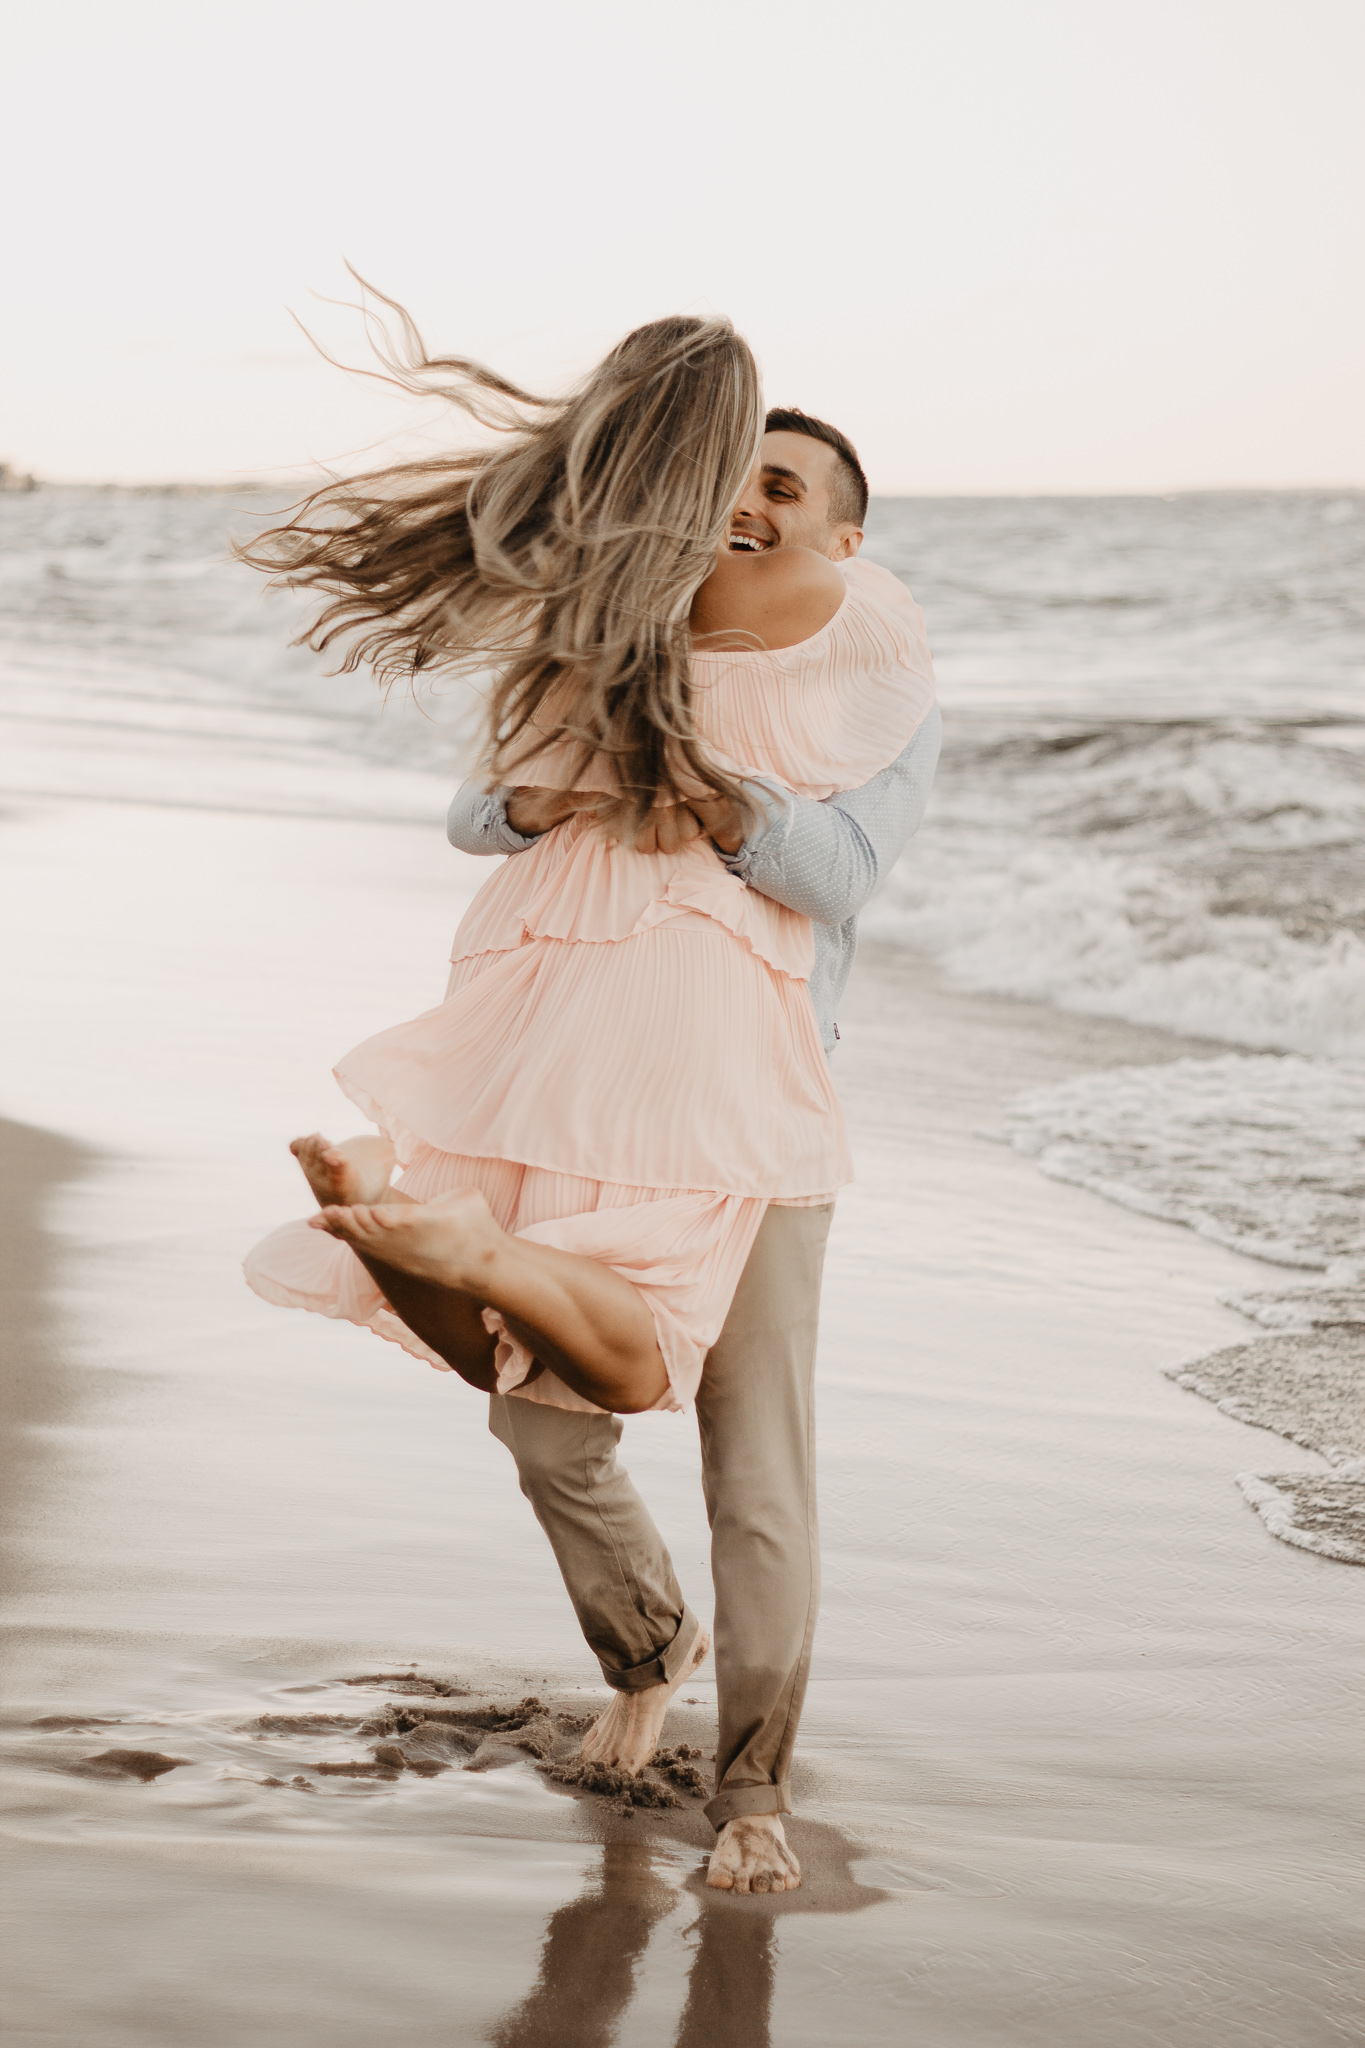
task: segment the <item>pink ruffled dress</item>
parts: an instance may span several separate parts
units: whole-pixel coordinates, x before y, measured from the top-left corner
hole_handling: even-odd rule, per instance
[[[721,1328],[767,1204],[826,1202],[852,1177],[845,1130],[806,987],[813,957],[810,921],[742,885],[701,838],[676,855],[644,854],[610,845],[574,818],[500,865],[457,929],[446,997],[437,1008],[365,1041],[334,1069],[342,1089],[394,1142],[403,1171],[398,1185],[420,1201],[475,1185],[506,1230],[601,1260],[638,1285],[650,1306],[670,1384],[659,1408],[685,1408]],[[848,591],[836,615],[814,638],[780,651],[693,655],[696,721],[711,751],[736,768],[817,800],[863,784],[901,753],[933,704],[933,672],[918,605],[889,572],[855,559],[843,565]],[[450,1369],[399,1321],[351,1250],[299,1221],[271,1233],[246,1260],[248,1282],[268,1300],[358,1322],[440,1369]],[[573,1409],[592,1406],[550,1373],[523,1385],[532,1361],[490,1310],[500,1391]],[[566,781],[542,755],[532,779],[549,787]]]

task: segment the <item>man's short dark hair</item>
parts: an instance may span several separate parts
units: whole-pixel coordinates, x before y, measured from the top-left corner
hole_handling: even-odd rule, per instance
[[[834,426],[794,408],[773,408],[766,414],[765,431],[799,434],[821,442],[833,449],[839,458],[830,505],[831,523],[851,524],[861,529],[865,521],[869,497],[869,486],[855,448],[849,438]]]

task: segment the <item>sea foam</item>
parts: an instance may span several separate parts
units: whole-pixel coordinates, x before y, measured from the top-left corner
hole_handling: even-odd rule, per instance
[[[1276,1432],[1321,1457],[1333,1472],[1239,1473],[1236,1483],[1271,1532],[1285,1542],[1341,1562],[1365,1563],[1365,1173],[1365,1061],[1316,1061],[1297,1056],[1227,1054],[1091,1073],[1022,1094],[1006,1106],[1004,1137],[1051,1176],[1092,1190],[1133,1209],[1180,1224],[1240,1252],[1321,1275],[1310,1285],[1229,1291],[1223,1300],[1273,1334],[1169,1367],[1169,1376],[1239,1421]]]
[[[959,983],[1255,1048],[1347,1057],[1365,1045],[1365,758],[1355,746],[1365,727],[1240,721],[1042,723],[1029,729],[961,717],[952,723],[928,821],[864,918],[864,932],[927,952]]]
[[[1021,1094],[1006,1106],[1005,1136],[1049,1176],[1084,1186],[1134,1209],[1180,1223],[1229,1248],[1280,1264],[1337,1273],[1365,1255],[1365,1061],[1313,1061],[1294,1055],[1228,1055],[1098,1071]]]

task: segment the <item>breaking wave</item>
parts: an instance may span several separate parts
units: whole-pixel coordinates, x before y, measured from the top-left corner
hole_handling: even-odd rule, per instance
[[[1264,1260],[1324,1272],[1345,1280],[1365,1251],[1365,1061],[1312,1061],[1293,1055],[1226,1055],[1094,1072],[1020,1094],[1006,1108],[1004,1133],[1016,1150],[1033,1158],[1047,1175],[1086,1187],[1139,1211],[1188,1226],[1213,1241]]]
[[[864,931],[930,953],[957,983],[1250,1047],[1323,1056],[1350,1055],[1365,1043],[1365,721],[1043,721],[1024,731],[998,721],[960,717],[950,729],[929,818],[865,919]]]

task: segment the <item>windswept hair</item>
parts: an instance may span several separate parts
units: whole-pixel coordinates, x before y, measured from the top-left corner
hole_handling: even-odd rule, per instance
[[[401,343],[366,309],[382,374],[414,394],[441,396],[500,437],[493,447],[409,462],[323,485],[279,524],[237,551],[280,584],[317,592],[327,601],[300,638],[318,651],[344,647],[343,672],[368,663],[383,684],[436,672],[496,671],[488,695],[484,769],[491,781],[535,782],[534,754],[566,738],[607,763],[620,817],[637,824],[652,803],[703,794],[743,799],[735,781],[706,756],[693,719],[688,618],[694,593],[709,573],[757,454],[764,425],[759,376],[749,348],[725,318],[669,317],[635,329],[565,398],[539,398],[470,359],[430,356],[403,308],[377,294],[399,323]]]

